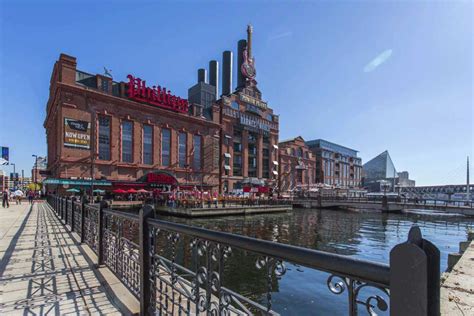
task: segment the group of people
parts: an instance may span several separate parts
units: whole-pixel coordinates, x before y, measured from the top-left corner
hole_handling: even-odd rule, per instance
[[[32,204],[35,197],[35,192],[31,190],[27,191],[26,194],[22,192],[24,191],[19,190],[12,192],[7,189],[4,189],[2,193],[2,207],[5,208],[9,208],[10,204],[10,203],[13,199],[17,205],[21,205],[23,197],[25,196],[27,197],[30,204]]]

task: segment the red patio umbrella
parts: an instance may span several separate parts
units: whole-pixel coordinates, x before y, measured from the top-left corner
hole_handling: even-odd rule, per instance
[[[148,193],[150,192],[144,189],[141,189],[136,192],[141,193]]]
[[[137,193],[138,191],[132,188],[128,190],[127,189],[126,193]]]
[[[112,191],[114,192],[112,193],[123,194],[128,192],[122,189],[117,189]]]

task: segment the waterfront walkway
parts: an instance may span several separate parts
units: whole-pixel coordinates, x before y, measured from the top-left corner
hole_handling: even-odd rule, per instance
[[[0,315],[44,315],[48,314],[61,315],[106,315],[122,315],[119,311],[117,301],[102,284],[106,284],[99,276],[99,271],[93,268],[93,264],[88,257],[84,255],[84,250],[70,235],[46,203],[35,203],[32,207],[26,203],[22,205],[12,205],[6,209],[0,208],[0,251],[1,255],[0,272]]]
[[[448,275],[447,279],[443,283],[440,290],[441,298],[441,315],[452,316],[463,316],[474,315],[474,241],[471,241],[461,258]]]

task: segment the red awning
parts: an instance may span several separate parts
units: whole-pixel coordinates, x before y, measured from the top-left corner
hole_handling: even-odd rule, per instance
[[[117,189],[112,191],[114,192],[112,193],[123,194],[128,192],[122,189]]]
[[[132,188],[126,191],[128,193],[137,193],[138,191]]]

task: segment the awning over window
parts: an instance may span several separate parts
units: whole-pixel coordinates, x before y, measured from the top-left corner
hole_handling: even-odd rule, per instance
[[[54,179],[48,178],[43,181],[44,184],[68,185],[77,185],[81,186],[82,185],[87,186],[91,186],[91,181],[89,180],[77,179]],[[109,181],[103,180],[94,180],[92,183],[95,186],[110,186],[113,184]]]
[[[274,149],[278,149],[278,145],[274,144],[273,147]]]
[[[231,169],[229,165],[224,165],[224,169],[226,170],[230,170]]]
[[[229,153],[224,153],[224,156],[227,158],[231,158],[231,154]]]
[[[277,161],[273,161],[273,164],[277,166],[279,165]]]
[[[275,175],[278,175],[278,172],[275,170],[274,170],[271,172]]]

